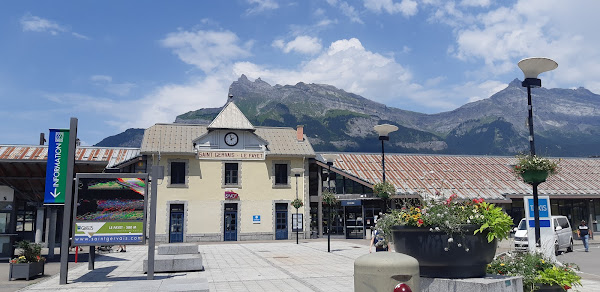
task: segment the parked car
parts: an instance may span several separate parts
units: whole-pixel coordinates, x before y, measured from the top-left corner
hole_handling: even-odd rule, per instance
[[[555,243],[555,254],[559,254],[560,250],[565,250],[568,252],[573,252],[573,233],[568,218],[564,216],[552,216],[552,227],[555,231],[554,239]],[[528,248],[528,236],[526,219],[523,218],[515,229],[515,238],[514,242],[515,250],[522,251],[526,251]]]

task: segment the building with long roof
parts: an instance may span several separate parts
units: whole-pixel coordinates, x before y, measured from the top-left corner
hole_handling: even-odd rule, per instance
[[[532,195],[532,187],[524,182],[511,171],[511,166],[517,162],[515,157],[453,155],[392,154],[387,153],[385,157],[386,180],[394,185],[396,193],[392,198],[397,205],[406,199],[424,199],[449,196],[455,193],[461,200],[470,200],[478,198],[501,205],[513,218],[516,224],[524,215],[523,197]],[[338,155],[331,166],[333,185],[341,204],[336,211],[337,216],[332,222],[335,226],[332,231],[350,238],[362,236],[359,230],[364,230],[363,235],[374,222],[378,213],[383,211],[383,202],[372,194],[373,185],[382,181],[382,173],[381,154],[337,153]],[[598,227],[596,223],[600,216],[600,158],[556,158],[559,162],[559,172],[549,178],[537,188],[539,193],[550,197],[552,215],[566,215],[571,221],[571,226],[577,226],[582,219],[592,223],[591,226],[597,231]],[[314,168],[310,168],[320,176],[326,177],[328,167],[322,153],[317,155]],[[318,198],[320,190],[326,188],[329,182],[325,182],[319,187],[311,188],[311,210],[318,208]]]

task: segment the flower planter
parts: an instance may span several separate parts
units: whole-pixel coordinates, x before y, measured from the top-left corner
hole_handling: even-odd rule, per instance
[[[9,272],[9,280],[16,279],[24,278],[28,280],[33,276],[40,275],[44,275],[44,267],[45,261],[39,261],[41,262],[24,263],[20,263],[16,264],[10,263]]]
[[[547,171],[529,170],[521,173],[520,174],[520,175],[525,183],[531,184],[536,183],[540,183],[545,182],[548,176],[549,175]]]
[[[484,277],[486,274],[486,267],[493,259],[497,246],[497,240],[488,243],[486,233],[473,235],[478,226],[474,225],[465,225],[466,231],[464,234],[457,234],[453,235],[453,243],[448,242],[448,235],[440,231],[432,231],[428,228],[422,228],[397,225],[392,227],[392,235],[396,252],[406,254],[413,257],[419,261],[420,273],[421,277],[438,278],[469,278]],[[462,246],[458,247],[459,242]],[[447,251],[444,248],[449,247]]]
[[[539,284],[535,284],[536,287],[539,287],[534,291],[539,292],[562,292],[566,291],[563,287],[556,285]]]

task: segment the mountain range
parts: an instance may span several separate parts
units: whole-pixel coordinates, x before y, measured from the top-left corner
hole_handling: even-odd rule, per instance
[[[452,111],[433,114],[426,114],[390,107],[328,85],[298,83],[294,85],[271,85],[259,78],[252,82],[243,74],[238,80],[232,83],[229,94],[233,96],[235,103],[254,126],[277,126],[294,127],[304,124],[304,131],[316,151],[381,152],[381,146],[373,127],[378,124],[387,123],[398,126],[399,130],[390,134],[390,141],[385,143],[386,152],[409,153],[493,155],[512,155],[529,152],[527,117],[527,91],[516,78],[504,89],[485,99],[466,104]],[[600,96],[584,88],[570,89],[555,89],[537,88],[532,91],[536,154],[547,156],[579,157],[600,155]],[[129,129],[123,133],[106,138],[95,146],[140,147],[144,129]],[[176,118],[175,123],[209,124],[219,112],[221,108],[204,108],[181,114]]]

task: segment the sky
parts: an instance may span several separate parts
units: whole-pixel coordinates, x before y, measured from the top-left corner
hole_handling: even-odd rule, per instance
[[[600,94],[600,39],[598,14],[600,1],[519,0],[507,1],[477,0],[296,0],[114,1],[23,1],[0,2],[0,130],[3,134],[0,144],[36,145],[39,141],[39,134],[51,128],[69,128],[69,117],[78,117],[78,135],[83,145],[90,145],[130,128],[146,128],[156,123],[172,123],[177,115],[202,108],[224,106],[229,86],[244,73],[251,81],[260,78],[270,84],[292,85],[298,82],[328,84],[389,106],[424,113],[436,113],[453,110],[467,103],[490,97],[516,78],[523,79],[523,74],[517,66],[519,60],[530,57],[549,57],[558,63],[558,69],[540,75],[544,88],[585,88]]]

